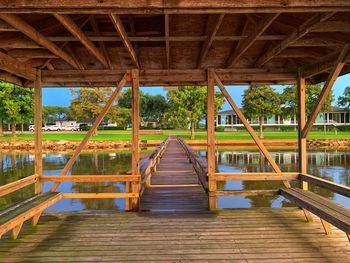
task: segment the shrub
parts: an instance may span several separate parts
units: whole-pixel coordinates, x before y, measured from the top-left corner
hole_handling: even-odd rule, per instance
[[[217,128],[216,126],[216,131],[219,132],[224,132],[225,131],[225,127],[223,126],[218,126]]]

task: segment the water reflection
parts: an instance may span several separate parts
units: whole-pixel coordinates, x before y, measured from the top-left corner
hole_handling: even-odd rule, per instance
[[[314,151],[308,153],[308,173],[332,181],[349,186],[350,184],[350,152],[338,151]],[[257,151],[233,151],[228,150],[224,151],[220,151],[216,153],[217,170],[220,172],[272,172],[273,170],[263,155]],[[248,197],[220,197],[218,201],[219,207],[285,207],[294,205],[280,196],[250,196]],[[283,186],[282,182],[276,181],[261,182],[255,181],[228,181],[226,182],[220,182],[218,186],[220,190],[252,190],[277,189]],[[298,155],[297,151],[280,151],[278,152],[271,152],[273,158],[279,166],[283,172],[294,172],[298,170]],[[310,190],[315,192],[321,195],[332,199],[345,206],[350,207],[349,199],[322,188],[310,185]],[[199,151],[200,155],[206,157],[206,151]]]
[[[125,174],[131,167],[131,154],[128,150],[123,152],[103,153],[85,153],[81,154],[70,172],[75,175],[82,175]],[[350,152],[338,151],[316,151],[308,153],[308,173],[345,185],[350,185]],[[267,172],[272,171],[267,161],[259,152],[236,150],[223,150],[216,153],[217,168],[221,172]],[[0,155],[0,186],[33,174],[34,155],[29,154],[8,153]],[[87,209],[116,210],[125,210],[125,199],[64,199],[48,209],[52,211],[70,211]],[[220,197],[218,201],[218,207],[280,207],[292,206],[291,203],[279,196],[252,196],[248,197]],[[83,193],[96,192],[125,192],[125,183],[63,183],[59,186],[58,191]],[[228,181],[219,183],[219,190],[246,190],[277,189],[282,186],[282,182],[274,181],[265,182],[247,181]],[[44,175],[58,175],[68,161],[71,154],[50,153],[43,156],[43,163]],[[272,152],[273,157],[284,172],[293,172],[298,170],[298,156],[297,151],[286,151]],[[9,195],[0,198],[0,209],[32,196],[34,189],[32,185]],[[310,185],[311,190],[330,198],[350,208],[349,201],[345,198],[324,189]],[[48,191],[52,184],[44,183],[44,190]],[[206,151],[198,151],[202,156],[206,156]]]

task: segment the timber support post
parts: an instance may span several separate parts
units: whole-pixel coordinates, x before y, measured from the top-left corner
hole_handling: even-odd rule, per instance
[[[208,173],[208,177],[209,199],[209,209],[211,210],[216,209],[217,205],[217,198],[215,194],[217,190],[217,183],[214,177],[215,175],[215,125],[214,121],[215,117],[214,111],[215,107],[214,92],[215,92],[214,87],[214,71],[210,68],[207,73],[207,132],[207,151]]]
[[[131,77],[132,91],[132,175],[140,175],[140,163],[139,142],[139,130],[140,120],[139,97],[139,69],[132,69],[130,72]],[[129,208],[133,211],[137,211],[139,208],[139,198],[131,198],[130,201]],[[140,192],[140,182],[132,182],[130,188],[131,192]]]
[[[35,155],[34,166],[35,174],[38,178],[35,184],[35,194],[38,194],[42,192],[42,183],[40,182],[40,178],[42,175],[42,166],[43,168],[42,161],[42,91],[41,72],[42,71],[38,70],[34,84],[34,138]]]

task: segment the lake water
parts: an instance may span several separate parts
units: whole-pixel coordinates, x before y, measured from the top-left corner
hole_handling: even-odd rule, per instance
[[[350,186],[350,152],[338,151],[313,151],[308,153],[308,173],[342,184]],[[124,152],[102,153],[85,153],[81,154],[72,169],[71,174],[77,175],[124,174],[131,168],[131,154],[129,150]],[[217,151],[218,171],[223,172],[268,172],[272,170],[266,160],[257,151],[231,150]],[[0,185],[14,181],[34,173],[34,156],[30,154],[6,153],[0,155]],[[111,210],[125,210],[125,199],[65,199],[50,207],[47,211]],[[270,207],[293,206],[290,202],[279,196],[252,196],[250,197],[219,197],[218,202],[218,207],[225,208]],[[82,193],[93,192],[125,192],[125,183],[61,183],[57,191]],[[245,181],[228,181],[224,183],[219,183],[219,190],[244,190],[277,189],[283,185],[278,181],[265,182]],[[44,175],[58,175],[69,159],[70,154],[52,153],[43,155],[43,165]],[[284,172],[297,172],[298,162],[297,151],[286,151],[271,152],[272,156]],[[16,192],[0,198],[0,209],[30,197],[33,193],[34,186],[29,186]],[[350,207],[349,199],[317,187],[310,186],[310,189],[345,206]],[[51,188],[52,183],[44,183],[44,192]],[[199,154],[205,157],[206,151],[198,150]]]

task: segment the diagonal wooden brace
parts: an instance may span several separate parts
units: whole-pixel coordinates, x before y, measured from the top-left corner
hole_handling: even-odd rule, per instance
[[[247,120],[242,112],[235,103],[225,88],[223,84],[220,79],[214,71],[214,78],[219,88],[224,95],[226,99],[242,122],[246,129],[253,139],[260,150],[266,158],[276,173],[281,174],[282,172],[263,143],[259,138]],[[289,182],[290,181],[284,180],[283,182],[285,186],[285,187],[290,188],[291,186]]]
[[[102,121],[108,111],[111,107],[116,98],[122,89],[125,85],[129,78],[129,74],[127,72],[123,77],[119,83],[117,87],[104,107],[96,119],[94,123],[74,152],[72,156],[63,169],[60,175],[63,176],[67,175],[68,172],[71,168],[84,147],[87,143],[90,138],[95,132],[97,128]],[[53,192],[56,190],[60,183],[56,183],[51,187],[50,191]]]
[[[302,135],[301,133],[302,138],[306,138],[313,125],[315,121],[317,116],[321,110],[337,78],[341,72],[345,64],[344,60],[349,52],[350,48],[350,44],[348,44],[343,47],[342,51],[341,51],[336,63],[333,68],[321,92],[318,100],[312,111],[312,113],[305,126],[302,131]]]

